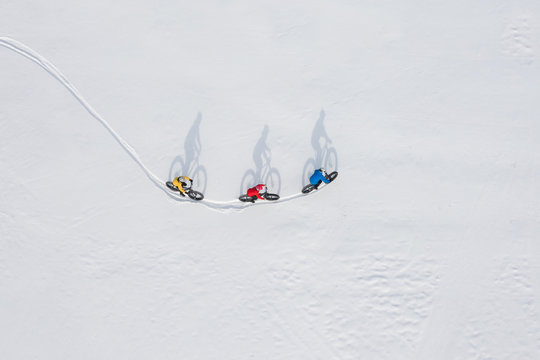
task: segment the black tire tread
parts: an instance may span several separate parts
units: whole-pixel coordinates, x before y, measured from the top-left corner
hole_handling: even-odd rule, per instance
[[[250,202],[252,201],[251,197],[245,194],[239,197],[239,200],[245,202]]]
[[[279,195],[270,193],[268,193],[265,195],[265,199],[269,201],[272,201],[279,200]]]
[[[201,192],[193,190],[189,190],[187,193],[190,198],[194,200],[199,201],[204,199],[204,195]]]
[[[174,186],[172,182],[168,181],[167,180],[166,185],[166,186],[171,190],[179,192],[181,191],[175,186]]]
[[[328,177],[331,183],[338,175],[338,172],[336,171],[333,172],[328,175]]]

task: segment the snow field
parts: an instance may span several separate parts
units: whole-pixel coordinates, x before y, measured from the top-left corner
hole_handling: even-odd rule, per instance
[[[335,148],[340,176],[328,187],[312,195],[270,205],[229,208],[177,201],[164,193],[113,136],[43,68],[0,46],[0,309],[1,358],[260,359],[485,359],[538,359],[540,351],[538,216],[540,212],[538,94],[539,5],[533,1],[425,3],[364,2],[198,3],[96,2],[75,4],[63,0],[43,5],[24,1],[1,4],[0,35],[20,41],[54,63],[157,178],[163,180],[187,164],[204,168],[207,175],[205,194],[209,200],[226,202],[239,196],[242,179],[249,170],[264,172],[259,160],[270,153],[270,167],[279,171],[282,196],[299,193],[305,165]]]

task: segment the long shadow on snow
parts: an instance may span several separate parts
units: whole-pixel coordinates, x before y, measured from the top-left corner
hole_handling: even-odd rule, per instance
[[[202,114],[199,112],[184,140],[184,157],[180,155],[175,157],[171,164],[169,172],[169,179],[172,179],[178,176],[189,176],[193,181],[193,189],[205,193],[207,185],[207,173],[205,167],[200,164],[199,160],[202,148],[200,137],[200,124],[202,120]]]
[[[255,165],[255,169],[249,169],[244,174],[240,186],[240,194],[245,194],[248,188],[252,187],[260,183],[267,185],[269,192],[279,194],[281,187],[281,179],[280,172],[275,168],[271,167],[271,150],[266,143],[268,137],[269,129],[267,125],[265,125],[262,133],[253,150],[253,158]]]
[[[311,143],[315,151],[315,156],[307,160],[303,169],[301,181],[303,186],[307,184],[311,175],[313,174],[314,170],[322,167],[325,168],[328,173],[338,170],[338,158],[336,149],[330,145],[332,142],[325,129],[324,124],[325,114],[324,110],[321,110],[319,118],[312,132]]]
[[[90,115],[100,122],[115,139],[138,164],[152,182],[168,196],[172,199],[189,203],[194,205],[200,203],[191,201],[174,194],[167,190],[164,181],[159,178],[148,169],[140,159],[138,155],[130,145],[114,131],[112,127],[91,107],[78,91],[56,67],[46,59],[34,51],[23,44],[8,38],[0,37],[0,45],[12,50],[34,62],[40,66],[64,86],[88,112]],[[182,173],[192,177],[198,174],[200,178],[204,177],[204,185],[202,189],[206,190],[206,171],[199,163],[199,158],[201,150],[201,145],[199,133],[199,127],[203,116],[199,113],[186,138],[184,146],[186,157],[185,161],[181,156],[177,156],[172,162],[169,173],[169,179]],[[292,200],[305,195],[300,193],[292,195],[274,202],[260,202],[256,204],[250,204],[240,203],[236,200],[226,202],[222,202],[203,200],[203,204],[210,208],[223,211],[232,210],[241,210],[246,207],[262,204],[271,204]],[[255,149],[254,154],[254,160],[270,149],[265,145],[268,129],[266,125],[261,139]],[[256,159],[256,166],[258,163]]]

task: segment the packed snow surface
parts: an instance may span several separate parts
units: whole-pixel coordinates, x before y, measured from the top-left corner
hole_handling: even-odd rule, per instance
[[[534,1],[379,1],[187,2],[96,1],[81,3],[59,0],[41,3],[22,0],[0,3],[0,359],[540,359],[540,64],[540,2]],[[206,194],[199,203],[169,192],[164,183],[179,174],[194,177],[194,188]],[[314,167],[340,171],[337,180],[308,195],[300,193]],[[261,181],[282,198],[275,202],[241,203],[237,197]]]

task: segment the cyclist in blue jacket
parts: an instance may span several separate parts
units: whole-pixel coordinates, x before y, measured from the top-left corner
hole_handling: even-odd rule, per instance
[[[331,182],[328,178],[328,175],[323,167],[319,169],[316,169],[313,174],[310,178],[310,183],[315,187],[313,188],[318,189],[319,185],[323,182],[327,184]]]

